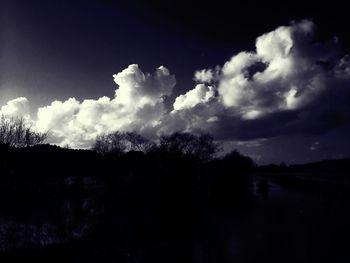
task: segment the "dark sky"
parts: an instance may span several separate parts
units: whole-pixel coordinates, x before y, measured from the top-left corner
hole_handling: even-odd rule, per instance
[[[0,105],[4,105],[7,101],[21,96],[28,97],[33,112],[37,107],[50,104],[54,100],[65,100],[72,96],[79,100],[106,96],[113,97],[115,88],[112,75],[124,69],[130,64],[137,63],[144,72],[153,72],[156,67],[164,64],[177,78],[172,98],[194,87],[193,76],[196,70],[222,65],[233,55],[242,50],[254,50],[256,37],[275,29],[281,25],[287,25],[291,20],[312,19],[317,26],[316,41],[321,41],[335,36],[339,37],[344,52],[348,53],[350,43],[348,9],[345,3],[334,1],[323,3],[319,1],[196,1],[162,1],[158,0],[140,1],[114,1],[80,0],[44,1],[0,0]],[[316,139],[297,139],[307,148]],[[265,150],[271,155],[279,144],[272,147],[270,143]],[[294,149],[291,155],[301,150]],[[280,161],[279,157],[269,159]]]
[[[219,0],[214,2],[196,1],[115,1],[66,1],[44,1],[2,0],[1,13],[1,95],[0,102],[4,104],[8,99],[20,96],[27,96],[35,104],[44,105],[55,99],[65,99],[72,96],[79,98],[96,98],[100,96],[113,94],[114,84],[111,80],[111,75],[121,70],[131,63],[137,63],[148,73],[161,64],[168,67],[177,77],[176,91],[189,90],[193,86],[192,77],[195,70],[221,64],[237,52],[241,50],[253,49],[256,37],[290,21],[302,18],[310,18],[314,20],[319,29],[319,38],[327,38],[337,34],[345,47],[349,47],[348,21],[347,8],[333,1],[327,4],[305,1],[276,2],[266,1],[225,1]]]
[[[164,10],[156,10],[155,5],[139,4],[122,5],[117,2],[107,1],[21,1],[16,0],[3,3],[2,43],[1,47],[2,61],[1,67],[6,69],[2,76],[2,89],[4,83],[11,88],[3,97],[29,96],[38,104],[45,104],[55,99],[64,99],[71,96],[79,98],[96,98],[103,95],[113,95],[114,86],[111,76],[133,63],[137,63],[146,71],[151,71],[161,65],[165,65],[177,75],[178,89],[186,90],[193,86],[192,79],[194,70],[220,63],[232,54],[232,47],[219,45],[211,46],[201,33],[191,35],[189,27],[170,17],[170,12],[168,18]]]

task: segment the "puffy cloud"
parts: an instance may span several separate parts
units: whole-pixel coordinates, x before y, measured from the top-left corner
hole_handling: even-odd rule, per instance
[[[163,97],[170,95],[175,84],[175,77],[171,75],[165,67],[159,67],[154,74],[144,73],[139,69],[138,65],[131,65],[119,73],[114,75],[114,80],[118,87],[115,92],[115,98],[102,97],[97,100],[86,100],[79,102],[75,98],[71,98],[63,102],[59,101],[54,101],[49,105],[38,109],[38,114],[36,124],[36,128],[40,131],[49,130],[50,134],[51,142],[62,145],[68,144],[72,147],[83,148],[91,146],[96,136],[107,132],[120,131],[135,131],[142,134],[152,127],[156,126],[165,112],[165,107],[163,103]]]
[[[194,80],[198,82],[205,83],[209,83],[213,81],[214,75],[215,74],[212,69],[207,69],[209,70],[204,69],[202,70],[196,71],[195,74]]]
[[[215,93],[213,87],[204,85],[205,84],[197,84],[195,88],[187,92],[186,94],[178,96],[175,100],[174,104],[173,105],[174,110],[180,110],[185,109],[192,108],[198,104],[201,103],[205,103],[209,101],[210,99],[214,97]]]
[[[9,118],[23,117],[24,118],[29,119],[30,115],[29,114],[29,101],[24,97],[21,97],[8,101],[6,105],[2,106],[0,109],[0,115]]]
[[[305,55],[303,49],[310,48],[314,26],[312,22],[308,21],[304,21],[290,26],[280,27],[273,31],[265,34],[257,38],[256,43],[256,52],[242,52],[234,56],[230,61],[226,62],[222,70],[221,78],[218,84],[219,93],[225,106],[237,108],[241,112],[242,116],[258,116],[296,106],[303,103],[313,90],[316,92],[322,88],[320,78],[324,72],[316,63],[321,56],[310,57],[310,52]],[[252,66],[263,63],[267,67],[257,68]],[[260,112],[260,114],[252,114],[252,112]]]
[[[115,103],[129,107],[141,107],[147,104],[154,104],[160,100],[164,96],[168,96],[170,95],[175,84],[175,79],[164,66],[158,68],[153,76],[148,73],[144,74],[139,68],[137,64],[132,64],[128,68],[117,74],[113,75],[115,83],[119,86],[115,93]],[[139,102],[135,104],[135,98]]]
[[[222,69],[222,76],[226,78],[231,78],[236,76],[240,74],[246,68],[247,68],[256,62],[260,61],[259,60],[255,53],[249,52],[241,52],[231,58],[231,60],[225,63]]]
[[[196,72],[195,78],[199,83],[202,78],[203,85],[210,80],[212,86],[218,92],[207,102],[202,101],[195,107],[181,107],[181,103],[186,101],[187,93],[176,98],[174,106],[175,111],[165,123],[171,127],[169,129],[162,127],[162,131],[170,131],[177,126],[181,127],[187,131],[194,131],[203,130],[211,132],[219,138],[236,139],[244,140],[297,133],[314,133],[323,132],[348,121],[349,109],[348,105],[350,92],[349,88],[350,80],[350,61],[349,56],[341,57],[340,46],[336,38],[324,43],[316,43],[314,40],[315,24],[307,19],[299,22],[293,22],[288,26],[282,26],[271,32],[264,34],[256,39],[256,50],[248,52],[244,51],[237,54],[224,64],[220,70],[215,72],[215,79],[210,73],[214,70],[206,69]]]
[[[39,131],[50,130],[51,142],[63,145],[68,143],[73,147],[89,147],[98,134],[115,131],[135,131],[149,137],[178,131],[195,132],[211,132],[217,139],[243,141],[292,134],[314,134],[327,131],[349,122],[350,111],[349,107],[350,95],[350,57],[342,55],[337,37],[325,43],[316,43],[314,39],[315,25],[309,19],[298,22],[293,22],[288,26],[282,26],[257,38],[254,51],[242,51],[235,55],[220,67],[196,71],[194,77],[196,84],[194,88],[175,98],[172,109],[168,110],[164,103],[164,96],[170,96],[175,85],[175,79],[164,66],[160,67],[153,74],[143,73],[137,65],[132,65],[113,76],[118,87],[113,98],[103,97],[96,100],[87,100],[79,101],[73,98],[63,101],[54,101],[50,105],[39,108],[35,125]],[[24,97],[9,102],[1,108],[1,113],[9,116],[26,115],[28,102]]]

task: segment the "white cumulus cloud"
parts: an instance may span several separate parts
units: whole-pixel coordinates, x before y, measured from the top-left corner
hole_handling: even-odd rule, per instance
[[[21,97],[8,101],[6,105],[2,106],[0,109],[0,115],[5,117],[8,118],[13,118],[22,117],[27,119],[30,117],[29,112],[29,102],[27,98],[23,97]]]
[[[350,121],[349,103],[350,99],[350,57],[342,55],[338,39],[334,38],[324,43],[314,42],[315,25],[312,21],[304,20],[283,26],[257,37],[254,51],[243,51],[234,55],[221,66],[196,71],[194,75],[195,87],[174,99],[172,110],[167,108],[164,102],[164,97],[171,96],[176,81],[167,68],[161,66],[152,74],[143,72],[135,63],[113,76],[117,86],[114,98],[104,97],[79,101],[72,97],[64,101],[55,101],[38,109],[36,119],[32,118],[33,127],[40,131],[49,131],[51,143],[62,145],[68,144],[72,147],[83,148],[91,146],[97,135],[115,131],[134,131],[149,137],[178,131],[193,132],[211,132],[216,138],[243,141],[289,134],[322,132]],[[21,97],[10,101],[2,107],[0,113],[9,117],[24,116],[29,119],[29,104],[26,98]]]
[[[175,100],[174,104],[173,105],[174,110],[180,110],[185,109],[192,108],[198,104],[201,103],[205,103],[209,101],[210,99],[214,97],[215,93],[214,88],[211,86],[207,86],[204,84],[197,84],[195,88],[187,92],[186,94],[178,96]]]
[[[303,20],[299,22],[293,22],[288,26],[282,26],[257,38],[255,51],[242,51],[235,55],[220,68],[215,74],[215,78],[211,77],[213,70],[206,69],[196,72],[195,80],[204,85],[210,80],[212,87],[218,91],[211,100],[207,102],[201,101],[201,108],[181,107],[186,103],[187,93],[176,98],[174,105],[175,113],[173,117],[174,121],[185,126],[187,131],[205,130],[224,136],[252,138],[263,136],[271,136],[299,130],[317,129],[328,125],[325,117],[327,111],[339,111],[344,116],[349,110],[345,98],[349,98],[349,92],[346,88],[350,82],[350,61],[349,56],[342,57],[338,40],[334,38],[324,43],[318,43],[314,41],[315,25],[311,20]],[[327,108],[325,104],[331,93],[335,102],[334,108]],[[181,109],[186,109],[186,114],[180,113]],[[168,120],[170,127],[176,126]],[[207,121],[215,117],[215,122]]]
[[[71,98],[63,102],[59,101],[52,102],[51,105],[39,108],[37,117],[36,126],[39,131],[49,131],[52,142],[62,145],[68,144],[72,147],[83,148],[91,146],[96,136],[105,133],[116,131],[133,131],[141,133],[145,132],[156,125],[165,113],[165,108],[162,97],[170,95],[175,84],[175,77],[171,75],[165,67],[159,67],[154,74],[144,73],[139,69],[138,65],[134,64],[125,69],[121,72],[113,76],[115,82],[118,86],[115,92],[115,98],[102,97],[97,100],[86,100],[79,102],[75,98]]]

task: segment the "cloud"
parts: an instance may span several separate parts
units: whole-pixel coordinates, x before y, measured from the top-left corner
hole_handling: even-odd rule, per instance
[[[207,69],[209,70],[204,69],[203,70],[199,70],[195,72],[194,80],[197,82],[205,83],[209,83],[213,81],[214,75],[215,74],[212,69]]]
[[[174,110],[181,110],[185,109],[192,108],[198,104],[201,103],[205,103],[209,101],[210,99],[214,97],[215,93],[214,88],[211,86],[207,86],[203,84],[197,84],[195,88],[187,92],[186,94],[178,96],[175,100],[174,104],[173,105]]]
[[[55,101],[48,105],[38,109],[36,120],[32,119],[35,128],[40,131],[49,130],[51,135],[51,142],[62,145],[68,144],[72,147],[84,148],[90,146],[98,134],[116,131],[135,131],[151,138],[157,135],[178,131],[195,132],[210,132],[219,140],[257,141],[261,138],[295,134],[319,134],[336,128],[349,122],[350,82],[350,55],[343,56],[338,38],[333,38],[327,42],[317,43],[314,39],[316,27],[312,21],[304,20],[298,22],[294,22],[257,37],[254,51],[242,51],[233,56],[221,66],[195,71],[194,78],[196,85],[192,89],[174,99],[173,108],[168,109],[164,103],[164,98],[171,95],[176,81],[167,68],[160,66],[153,74],[143,73],[136,63],[113,76],[117,87],[114,98],[102,97],[96,100],[88,99],[81,101],[71,98],[65,101]],[[19,98],[9,102],[1,108],[1,113],[10,116],[23,115],[28,116],[28,99]]]
[[[158,102],[163,96],[167,96],[171,95],[173,87],[175,86],[175,79],[172,75],[171,77],[168,69],[163,66],[157,68],[153,76],[148,73],[144,74],[139,68],[137,64],[132,64],[128,68],[117,74],[113,75],[115,83],[119,86],[115,93],[115,102],[118,104],[123,105],[127,107],[141,107],[147,104],[154,104]],[[136,98],[138,102],[137,104],[134,103]]]
[[[325,43],[314,42],[315,28],[314,22],[307,20],[298,22],[293,22],[288,26],[282,26],[257,38],[255,51],[243,51],[233,56],[230,60],[226,62],[211,80],[211,86],[217,90],[217,95],[208,102],[202,104],[192,108],[186,107],[186,115],[178,110],[172,115],[174,122],[184,125],[187,131],[196,131],[201,130],[211,132],[220,138],[243,140],[247,140],[299,133],[308,134],[324,132],[349,121],[349,107],[350,61],[349,56],[342,57],[340,45],[336,37]],[[203,76],[210,75],[205,73],[214,71],[205,69],[197,73],[196,80],[204,79],[203,86],[207,81]],[[184,95],[180,95],[175,101],[182,100]],[[167,120],[171,127],[177,126]],[[207,122],[214,117],[215,122]],[[171,129],[161,128],[166,131]],[[174,108],[179,106],[174,104]]]
[[[102,97],[97,100],[86,100],[79,102],[75,98],[71,98],[63,102],[59,101],[54,101],[49,105],[38,109],[36,128],[40,131],[50,130],[51,143],[63,145],[68,144],[72,147],[81,148],[89,147],[93,142],[97,135],[115,131],[135,131],[141,134],[156,125],[166,112],[162,97],[170,95],[175,84],[175,77],[171,75],[167,69],[162,66],[157,69],[154,74],[144,73],[139,69],[138,65],[134,64],[125,69],[121,72],[113,76],[115,82],[118,86],[115,92],[115,98]]]
[[[8,101],[6,105],[2,106],[0,109],[0,115],[9,118],[23,117],[27,119],[29,119],[30,115],[29,114],[29,101],[24,97],[21,97]]]
[[[269,113],[292,108],[297,108],[303,104],[312,95],[319,92],[322,88],[322,79],[324,72],[316,63],[318,59],[327,58],[326,54],[316,54],[320,56],[313,57],[311,53],[304,50],[311,50],[311,37],[314,27],[311,21],[303,21],[288,27],[284,26],[258,37],[256,41],[256,52],[242,52],[232,57],[230,61],[226,62],[223,67],[220,80],[218,84],[218,90],[222,101],[225,106],[238,109],[242,116],[260,116]],[[259,62],[267,66],[260,71],[252,72],[246,72]]]

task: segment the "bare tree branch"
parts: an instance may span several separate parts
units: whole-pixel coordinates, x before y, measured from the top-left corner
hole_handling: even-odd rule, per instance
[[[16,148],[31,146],[43,143],[47,138],[48,134],[47,132],[41,133],[35,131],[26,124],[23,118],[11,119],[5,118],[2,114],[0,122],[0,143],[8,145],[12,147],[18,147]]]

